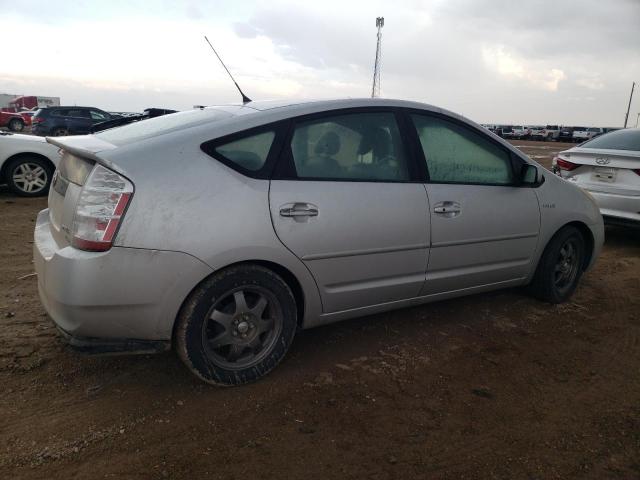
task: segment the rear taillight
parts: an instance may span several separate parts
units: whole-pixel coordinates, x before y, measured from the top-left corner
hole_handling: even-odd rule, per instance
[[[563,159],[559,157],[555,157],[556,166],[560,169],[562,170],[571,171],[579,167],[581,165],[573,163],[567,160]]]
[[[32,117],[32,124],[38,124],[44,122],[44,118],[40,117]]]
[[[111,248],[117,230],[124,213],[133,193],[133,185],[125,178],[115,172],[97,164],[88,177],[78,200],[72,226],[72,246],[79,249],[93,251],[105,251]]]

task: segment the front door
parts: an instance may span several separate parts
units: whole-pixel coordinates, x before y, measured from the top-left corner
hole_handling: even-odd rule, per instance
[[[522,161],[512,159],[511,152],[487,135],[452,119],[415,113],[412,118],[423,151],[429,178],[426,187],[431,209],[431,251],[423,295],[457,291],[475,287],[497,286],[516,283],[526,278],[532,267],[533,254],[537,245],[540,222],[540,215],[537,197],[531,187],[517,187],[514,165]]]
[[[415,297],[423,286],[428,258],[429,228],[429,209],[424,185],[415,181],[415,175],[399,130],[395,113],[388,111],[359,111],[329,115],[297,122],[291,139],[285,147],[276,179],[272,180],[270,190],[270,209],[275,230],[282,243],[303,261],[317,281],[325,313],[341,311]]]

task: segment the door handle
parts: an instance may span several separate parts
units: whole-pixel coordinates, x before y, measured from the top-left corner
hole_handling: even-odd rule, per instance
[[[446,202],[441,202],[435,205],[433,211],[434,213],[443,215],[449,217],[457,216],[461,211],[461,207],[459,203],[450,201],[444,201]]]
[[[297,203],[289,207],[286,206],[280,209],[279,214],[283,217],[313,217],[318,216],[318,208],[314,205],[303,203]]]

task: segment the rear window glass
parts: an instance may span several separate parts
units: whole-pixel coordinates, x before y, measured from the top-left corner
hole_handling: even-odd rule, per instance
[[[581,148],[608,149],[619,150],[640,151],[640,129],[627,129],[625,130],[618,130],[597,137],[581,145]]]
[[[267,157],[275,136],[275,132],[269,131],[258,134],[249,136],[217,147],[215,151],[224,158],[244,169],[251,171],[256,171],[261,169],[266,161]]]
[[[232,116],[232,114],[227,112],[210,108],[205,109],[198,109],[170,114],[133,123],[124,126],[111,129],[96,134],[96,137],[115,145],[121,145],[135,142],[147,138],[153,137],[173,131],[191,127],[208,122],[221,120]]]

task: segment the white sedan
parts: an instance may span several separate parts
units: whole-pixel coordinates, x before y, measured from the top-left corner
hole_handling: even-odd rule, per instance
[[[553,170],[563,178],[588,191],[595,199],[606,222],[629,225],[640,226],[640,128],[613,131],[588,141],[581,145],[559,153],[553,160]]]
[[[15,134],[7,132],[0,132],[0,184],[5,184],[17,195],[30,197],[46,195],[50,186],[53,174],[57,166],[60,156],[58,152],[58,148],[46,142],[45,138],[31,135]]]

